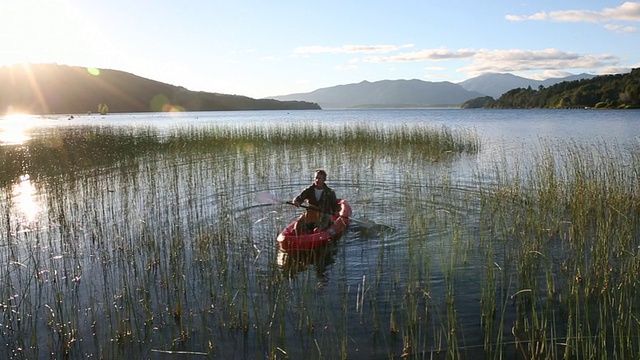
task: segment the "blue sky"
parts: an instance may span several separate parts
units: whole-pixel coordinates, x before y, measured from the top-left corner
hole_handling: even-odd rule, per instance
[[[554,1],[541,0],[513,1],[389,1],[326,1],[284,0],[262,1],[232,0],[195,1],[137,0],[1,0],[0,10],[0,65],[27,63],[53,63],[120,70],[193,90],[250,96],[256,98],[310,91],[337,85],[387,79],[414,79],[458,82],[488,72],[508,72],[522,76],[540,79],[584,72],[596,74],[621,73],[640,66],[640,2],[578,0]]]

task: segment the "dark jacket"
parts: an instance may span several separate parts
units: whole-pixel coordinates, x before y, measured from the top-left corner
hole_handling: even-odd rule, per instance
[[[295,199],[296,202],[303,203],[306,199],[310,205],[316,206],[320,208],[321,212],[336,213],[339,211],[339,206],[337,198],[335,192],[325,184],[323,191],[319,200],[316,200],[315,193],[315,187],[312,185],[302,191]]]

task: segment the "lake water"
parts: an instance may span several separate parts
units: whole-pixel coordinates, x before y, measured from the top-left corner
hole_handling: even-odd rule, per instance
[[[348,124],[388,127],[422,125],[475,130],[482,146],[479,153],[411,170],[385,159],[372,161],[372,165],[351,164],[343,159],[309,157],[308,163],[300,169],[299,160],[279,162],[280,169],[259,169],[260,164],[271,164],[258,156],[256,164],[238,164],[238,168],[211,169],[210,159],[184,161],[160,178],[146,179],[143,165],[133,181],[125,175],[94,173],[95,182],[113,185],[98,194],[87,179],[79,188],[60,190],[65,204],[59,205],[24,173],[0,200],[11,213],[2,215],[7,223],[15,221],[0,236],[0,255],[14,265],[0,265],[2,280],[15,285],[0,295],[0,303],[7,310],[28,291],[30,276],[18,277],[19,269],[28,267],[30,254],[11,245],[17,241],[35,242],[30,248],[42,248],[42,260],[30,272],[52,274],[59,266],[66,271],[64,286],[69,286],[76,313],[67,327],[62,319],[57,330],[52,324],[56,308],[54,302],[36,303],[37,312],[17,316],[38,318],[32,324],[49,324],[36,336],[38,345],[17,338],[20,331],[5,310],[0,354],[18,358],[22,350],[33,355],[33,348],[17,350],[16,343],[43,347],[40,356],[59,351],[66,340],[73,358],[89,357],[93,354],[122,355],[131,352],[143,357],[168,358],[170,351],[183,351],[181,355],[244,358],[334,358],[347,354],[349,358],[386,358],[409,351],[418,358],[445,357],[452,346],[450,323],[455,322],[457,345],[469,359],[482,354],[483,336],[480,299],[484,288],[479,275],[486,271],[483,256],[472,241],[483,228],[478,215],[481,189],[496,187],[495,164],[518,163],[519,172],[547,145],[571,143],[620,148],[623,153],[640,147],[640,111],[544,110],[425,110],[266,111],[126,114],[5,118],[0,119],[0,146],[13,146],[56,129],[84,125],[116,127],[149,127],[163,131],[220,124],[239,127],[267,127],[276,124],[305,124],[338,128]],[[123,298],[149,297],[151,303],[176,300],[153,287],[142,295],[118,283],[135,274],[116,274],[102,251],[118,252],[118,247],[91,245],[91,241],[119,242],[123,248],[143,240],[147,231],[159,237],[173,237],[173,227],[217,229],[203,213],[215,218],[223,204],[231,206],[229,225],[250,224],[245,237],[229,239],[228,254],[211,253],[211,259],[196,259],[195,252],[176,264],[168,249],[158,251],[183,272],[184,281],[146,279],[162,288],[178,282],[184,302],[179,311],[165,307],[175,318],[191,310],[184,334],[171,328],[171,315],[162,315],[144,307],[140,308],[123,301],[128,315],[117,315]],[[275,241],[278,231],[299,214],[288,206],[264,206],[255,202],[255,195],[264,190],[286,201],[311,182],[312,168],[323,167],[329,172],[328,184],[352,205],[354,216],[375,222],[381,227],[371,233],[353,223],[345,235],[319,255],[301,258],[278,252]],[[101,321],[113,322],[117,316],[124,316],[133,328],[134,343],[99,337]],[[227,184],[201,184],[189,176],[193,173],[243,173],[250,180]],[[228,264],[229,272],[241,272],[246,285],[216,294],[199,292],[199,287],[228,285],[222,263]],[[51,207],[64,206],[76,219],[40,219]],[[89,228],[98,223],[112,222],[114,239],[103,239]],[[406,206],[423,202],[430,213],[416,217]],[[285,273],[286,280],[273,290],[272,269]],[[143,187],[130,192],[117,186],[142,180]],[[516,322],[517,313],[509,308],[502,319],[507,325]],[[408,230],[414,222],[425,222],[425,235]],[[195,249],[198,235],[176,246]],[[167,203],[146,204],[151,192]],[[449,228],[449,222],[462,222],[461,235]],[[503,290],[512,294],[520,290],[513,281]],[[91,197],[101,197],[99,210],[91,208]],[[162,269],[162,259],[150,259],[150,263]],[[67,242],[82,241],[76,249],[69,249]],[[217,269],[219,275],[204,274],[207,268]],[[180,184],[179,194],[171,194],[174,184]],[[455,310],[449,309],[449,298],[455,298]],[[73,238],[64,238],[67,225]],[[407,339],[421,339],[419,343],[407,344]],[[422,201],[406,199],[413,194]],[[56,242],[42,247],[43,240]],[[425,244],[415,245],[418,236]],[[44,293],[55,298],[54,291]],[[244,321],[250,326],[242,331]]]
[[[107,116],[95,115],[89,116],[77,115],[70,121],[67,116],[41,118],[37,116],[18,118],[18,120],[0,120],[0,131],[4,131],[7,122],[21,122],[26,127],[35,126],[44,130],[53,127],[76,125],[136,126],[142,127],[149,126],[164,129],[188,126],[205,126],[209,124],[253,125],[288,124],[319,124],[338,127],[351,123],[370,124],[374,126],[391,126],[421,124],[445,125],[454,128],[476,128],[484,147],[479,159],[485,159],[506,153],[526,151],[529,147],[539,145],[539,140],[560,141],[574,140],[579,141],[592,141],[603,140],[610,143],[635,144],[640,140],[639,135],[640,111],[550,110],[543,109],[527,110],[487,110],[483,109],[465,110],[454,109],[430,110],[336,110],[314,111],[253,111],[131,114],[111,114]],[[0,134],[0,144],[13,141],[9,138],[5,140]]]
[[[6,122],[20,122],[25,127],[37,126],[43,129],[60,126],[73,125],[148,126],[168,129],[179,126],[196,126],[214,123],[245,125],[303,123],[341,126],[347,123],[361,123],[382,126],[421,124],[447,125],[453,127],[476,128],[487,145],[498,147],[502,145],[506,150],[517,149],[538,138],[587,140],[598,138],[624,142],[636,139],[640,117],[640,111],[548,110],[543,109],[527,110],[487,110],[483,109],[467,110],[449,109],[435,110],[337,110],[313,111],[258,111],[167,113],[91,115],[77,115],[70,121],[67,116],[49,116],[45,118],[37,116],[17,117],[0,117],[0,131],[6,131]],[[8,140],[0,138],[0,144]]]

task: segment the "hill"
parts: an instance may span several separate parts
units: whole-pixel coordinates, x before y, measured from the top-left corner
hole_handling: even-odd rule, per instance
[[[14,111],[35,114],[74,114],[98,111],[98,105],[106,105],[109,112],[189,111],[230,110],[252,110],[319,109],[318,104],[296,101],[280,101],[268,99],[255,99],[243,96],[191,91],[184,88],[144,78],[125,72],[114,70],[93,69],[89,71],[85,68],[51,64],[0,66],[0,112]]]
[[[496,99],[508,91],[517,88],[526,88],[530,87],[536,89],[541,86],[548,87],[565,81],[569,81],[592,78],[596,75],[586,74],[572,75],[567,77],[557,78],[551,78],[544,80],[535,80],[522,77],[507,73],[488,73],[457,83],[468,91],[475,91],[485,95],[490,96]]]
[[[611,109],[640,108],[640,68],[637,68],[626,74],[608,75],[597,76],[589,79],[562,82],[546,88],[542,87],[535,89],[530,87],[513,89],[504,94],[497,100],[487,106],[497,108],[607,108]]]
[[[365,81],[355,84],[340,85],[316,90],[312,92],[269,97],[273,99],[285,101],[297,100],[316,103],[323,108],[391,108],[459,106],[467,100],[484,95],[473,91],[467,91],[459,85],[448,82],[429,82],[413,79],[415,80],[386,80],[374,82]]]

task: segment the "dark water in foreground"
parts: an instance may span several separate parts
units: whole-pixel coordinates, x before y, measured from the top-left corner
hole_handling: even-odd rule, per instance
[[[79,181],[54,189],[30,181],[27,173],[9,189],[2,189],[3,227],[0,235],[2,327],[1,355],[47,358],[68,351],[71,358],[102,356],[109,358],[133,354],[143,358],[172,358],[176,356],[234,358],[399,358],[404,352],[418,358],[455,356],[449,350],[464,358],[482,357],[485,338],[482,322],[483,274],[487,274],[485,253],[478,251],[477,239],[485,236],[479,215],[481,190],[497,188],[495,165],[517,162],[522,172],[544,144],[569,143],[632,149],[640,144],[640,111],[526,110],[383,110],[361,111],[245,112],[116,115],[50,119],[0,119],[0,144],[18,144],[52,129],[72,125],[149,126],[169,131],[177,127],[198,127],[213,123],[248,127],[287,123],[340,127],[353,122],[382,127],[425,123],[477,131],[481,144],[480,153],[415,168],[392,158],[368,159],[309,154],[256,154],[252,162],[239,162],[232,155],[180,156],[173,159],[150,159],[132,166],[129,173],[98,171],[83,174]],[[311,181],[312,169],[323,166],[329,173],[328,184],[352,205],[354,216],[379,224],[370,232],[354,223],[340,240],[315,253],[293,256],[278,252],[275,242],[276,234],[299,213],[286,205],[266,206],[255,203],[255,195],[264,190],[287,201]],[[506,343],[517,316],[514,304],[507,300],[501,319],[506,328],[494,332]],[[496,296],[501,301],[521,290],[516,276],[506,271]],[[507,254],[496,250],[495,267],[506,270]]]

